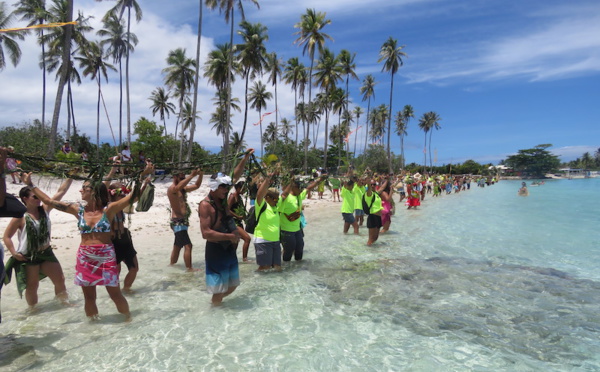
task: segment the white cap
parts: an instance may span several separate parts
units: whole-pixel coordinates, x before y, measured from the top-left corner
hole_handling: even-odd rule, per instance
[[[219,173],[212,175],[210,179],[209,180],[209,187],[212,191],[216,191],[218,187],[222,184],[228,185],[232,185],[232,181],[230,177],[219,172]]]

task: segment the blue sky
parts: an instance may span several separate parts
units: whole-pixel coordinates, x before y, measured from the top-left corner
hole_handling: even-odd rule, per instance
[[[378,83],[371,107],[389,103],[390,77],[377,62],[380,47],[389,36],[395,37],[408,55],[395,78],[393,108],[394,114],[406,104],[413,105],[417,119],[410,121],[405,146],[407,162],[423,162],[424,133],[417,126],[418,118],[427,111],[436,111],[441,117],[441,129],[433,133],[432,147],[437,153],[437,164],[457,163],[470,159],[483,163],[495,163],[518,150],[548,143],[554,146],[550,149],[564,161],[572,160],[587,151],[594,153],[600,146],[600,3],[596,0],[559,1],[555,0],[500,1],[477,0],[360,0],[296,1],[262,0],[258,11],[249,1],[244,1],[247,21],[263,23],[269,30],[268,51],[276,51],[284,61],[297,55],[307,67],[311,62],[293,42],[297,37],[293,26],[308,7],[326,13],[331,24],[322,29],[335,40],[326,44],[336,54],[343,48],[356,54],[356,71],[361,81],[350,81],[351,104],[367,108],[358,91],[365,74],[373,74]],[[162,71],[168,51],[183,46],[191,59],[195,55],[198,3],[190,0],[137,0],[144,12],[142,22],[131,25],[140,40],[131,59],[132,123],[142,116],[152,119],[148,97],[154,88],[163,85]],[[23,53],[22,61],[16,68],[11,65],[0,73],[0,109],[3,114],[0,125],[10,125],[41,117],[41,71],[36,64],[40,51],[30,36],[22,45]],[[79,128],[95,139],[96,85],[85,78],[82,85],[74,88],[76,112]],[[200,128],[195,140],[213,152],[220,141],[209,126],[214,89],[202,78],[199,91]],[[202,60],[214,46],[229,40],[229,27],[218,12],[204,10]],[[118,132],[118,75],[112,74],[103,89],[113,129]],[[101,17],[114,2],[75,1],[75,8],[95,17],[90,23],[99,30]],[[280,83],[278,90],[279,108],[282,116],[292,120],[294,96],[290,87]],[[251,147],[259,147],[258,127],[250,126],[245,139]],[[47,117],[51,116],[56,87],[52,76],[49,80]],[[104,114],[101,119],[102,141],[112,142],[107,120]],[[238,78],[233,95],[243,101],[243,81]],[[241,130],[243,114],[233,117],[234,130]],[[399,138],[392,136],[392,151],[400,153]],[[360,148],[364,142],[364,115],[361,120],[362,129],[358,131]],[[258,122],[258,113],[249,110],[249,123]],[[167,123],[170,132],[174,131],[175,121],[173,115]],[[61,119],[61,130],[66,129],[66,120]],[[275,109],[273,100],[266,111]],[[264,121],[275,120],[273,114]],[[322,134],[318,145],[322,146]]]

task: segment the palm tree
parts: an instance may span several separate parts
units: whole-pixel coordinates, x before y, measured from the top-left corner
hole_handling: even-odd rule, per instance
[[[72,42],[73,38],[79,45],[83,45],[86,41],[82,33],[88,30],[87,25],[78,22],[77,28],[73,25],[66,25],[62,27],[54,28],[46,35],[46,41],[49,46],[49,53],[56,57],[61,56],[61,61],[59,71],[60,75],[55,102],[51,127],[50,139],[47,153],[49,155],[53,154],[55,149],[58,130],[58,123],[62,101],[63,94],[65,85],[70,81],[70,75],[72,71],[71,52]],[[48,9],[49,15],[48,20],[51,22],[69,22],[73,21],[73,1],[67,0],[53,0],[53,5]],[[83,16],[80,14],[79,19]]]
[[[294,100],[294,107],[298,107],[298,91],[300,90],[303,94],[306,78],[306,70],[303,64],[299,63],[299,59],[296,57],[291,57],[288,61],[285,67],[285,71],[283,76],[284,80],[287,84],[291,84],[291,89],[293,89],[295,93]],[[296,133],[296,138],[295,142],[298,146],[298,115],[295,115]]]
[[[302,121],[303,131],[303,135],[305,135],[306,131],[305,127],[308,122],[309,115],[308,114],[308,106],[305,102],[300,102],[295,106],[295,110],[296,124],[297,125],[299,119],[301,123]],[[296,146],[298,146],[298,135],[296,135]],[[306,139],[308,138],[304,137],[304,141],[308,140]]]
[[[408,105],[405,105],[402,111],[402,115],[404,126],[404,134],[397,133],[401,136],[401,150],[402,166],[403,170],[405,166],[405,158],[403,142],[404,137],[407,133],[406,130],[408,126],[410,119],[414,119],[415,115],[414,114],[414,110],[412,106],[413,105],[406,104]]]
[[[360,106],[356,106],[354,109],[354,115],[356,115],[356,125],[355,134],[354,149],[353,151],[354,155],[352,156],[356,157],[356,150],[357,138],[359,126],[359,119],[360,117],[364,112]]]
[[[227,70],[232,58],[231,49],[228,43],[216,45],[216,49],[211,51],[204,66],[204,77],[208,78],[209,82],[219,91],[225,91],[227,83]],[[237,63],[233,63],[232,67],[237,70]]]
[[[380,50],[378,62],[385,62],[382,71],[390,72],[391,76],[390,100],[389,109],[392,113],[393,84],[394,82],[394,76],[403,64],[402,57],[408,56],[401,50],[406,46],[397,46],[397,40],[390,36],[388,40],[385,41]],[[389,172],[392,172],[390,144],[391,124],[391,115],[389,115],[388,124],[388,134],[387,149]]]
[[[231,136],[230,137],[230,146],[237,152],[244,150],[247,146],[246,141],[242,140],[239,132],[233,132]]]
[[[277,84],[278,80],[282,75],[282,60],[278,58],[276,53],[273,52],[266,55],[266,64],[265,68],[268,75],[267,82],[269,82],[274,86],[275,90],[275,111],[276,125],[279,125],[279,120],[278,116],[279,114],[278,105],[278,101]]]
[[[268,144],[272,143],[277,140],[278,134],[277,126],[275,122],[270,122],[268,126],[265,129],[262,140]]]
[[[432,165],[431,146],[433,129],[437,130],[441,129],[441,124],[440,126],[439,121],[441,121],[441,118],[437,113],[433,112],[429,112],[429,119],[431,123],[429,143],[429,150],[430,166],[430,170],[432,169]]]
[[[289,136],[289,134],[294,132],[293,128],[289,120],[285,118],[281,118],[281,125],[280,123],[279,128],[281,132],[281,138],[283,138],[284,142],[286,142],[290,141]]]
[[[349,150],[349,141],[351,124],[354,120],[353,116],[348,110],[344,110],[340,117],[341,118],[340,125],[340,129],[343,133],[343,142],[346,142],[346,148],[345,150],[348,158]],[[341,147],[340,145],[338,163],[338,169],[341,164]]]
[[[345,110],[349,111],[348,107],[349,95],[349,79],[352,78],[359,81],[357,74],[355,72],[356,65],[354,61],[356,53],[352,54],[346,49],[342,49],[338,57],[339,66],[341,71],[342,71],[342,75],[346,77],[346,101]]]
[[[407,135],[407,120],[404,116],[404,115],[403,111],[398,111],[395,118],[396,132],[396,134],[400,137],[401,147],[402,169],[404,169],[404,136]]]
[[[183,152],[184,134],[186,130],[189,130],[192,126],[196,119],[200,119],[199,112],[194,112],[192,102],[186,101],[184,105],[183,110],[181,113],[181,121],[182,125],[180,147],[180,154],[184,153]],[[180,156],[180,162],[181,160],[181,154]],[[192,144],[189,145],[192,146]]]
[[[119,141],[119,145],[122,145],[122,119],[123,97],[123,83],[122,58],[128,51],[133,51],[134,47],[138,42],[138,37],[134,34],[130,34],[126,31],[124,21],[120,20],[115,14],[111,14],[110,16],[103,18],[104,28],[98,31],[97,30],[97,35],[104,38],[100,43],[102,47],[108,46],[107,50],[107,54],[112,57],[114,63],[118,63],[119,67]]]
[[[308,52],[311,61],[308,78],[309,84],[309,94],[308,101],[310,106],[312,99],[312,71],[313,71],[315,48],[319,49],[319,53],[322,53],[326,39],[333,40],[330,36],[322,32],[322,29],[327,25],[331,23],[330,19],[326,19],[326,13],[316,12],[316,9],[307,9],[305,14],[301,15],[300,22],[294,25],[294,27],[300,30],[294,34],[300,35],[299,36],[294,43],[300,45],[304,45],[303,50],[303,56]],[[308,141],[309,133],[309,126],[307,125],[305,146],[304,171],[307,172]]]
[[[226,23],[230,23],[229,55],[233,55],[233,45],[234,23],[234,8],[236,5],[241,14],[242,21],[245,21],[245,18],[242,0],[210,0],[207,4],[213,9],[218,6],[220,12],[225,12],[225,19]],[[233,70],[233,61],[229,58],[226,74],[226,90],[227,94],[226,115],[227,120],[230,120],[231,93],[231,89]],[[229,141],[224,141],[223,153],[225,158],[229,153]],[[229,139],[229,125],[225,126],[224,138]],[[250,1],[260,9],[260,6],[257,0],[248,0]],[[222,165],[223,171],[226,165],[225,161]]]
[[[262,124],[262,120],[261,113],[263,109],[266,109],[267,105],[267,101],[272,98],[272,93],[267,91],[266,90],[266,86],[260,81],[256,81],[250,90],[249,99],[251,104],[251,108],[258,110],[259,118],[260,133],[261,143],[261,156],[265,155],[264,154],[263,135]]]
[[[238,60],[239,64],[242,69],[242,75],[245,79],[245,99],[244,120],[241,138],[243,140],[245,135],[247,124],[248,100],[248,85],[250,79],[262,74],[263,69],[266,64],[266,49],[264,43],[268,39],[267,28],[259,23],[253,24],[242,20],[238,34],[242,37],[243,43],[236,46],[236,51],[238,54]]]
[[[49,14],[45,7],[45,0],[21,0],[15,5],[17,8],[14,12],[15,15],[20,15],[22,21],[28,20],[29,22],[27,26],[39,25],[43,24],[48,17]],[[38,31],[38,43],[40,44],[42,51],[41,62],[43,74],[42,85],[42,120],[41,118],[42,128],[45,126],[46,94],[46,73],[45,54],[44,29],[40,28]],[[1,24],[0,20],[0,29],[5,28]],[[3,18],[1,15],[0,19]]]
[[[197,44],[195,60],[195,70],[193,91],[193,95],[192,112],[197,112],[198,88],[199,83],[200,67],[200,61],[201,39],[202,32],[203,4],[203,0],[199,0],[199,14],[198,23],[197,40]],[[194,137],[196,125],[196,116],[193,116],[190,131],[190,136],[189,140],[188,151],[186,155],[186,161],[189,161],[191,158],[193,145],[194,141]],[[206,1],[210,3],[211,0]]]
[[[328,132],[329,104],[330,92],[336,89],[337,83],[342,80],[342,74],[343,72],[341,67],[338,63],[338,59],[328,48],[324,48],[318,61],[315,74],[315,85],[319,87],[325,91],[326,102],[324,106],[325,112],[325,127],[324,150],[324,167],[328,166],[327,165]],[[342,90],[342,97],[346,96],[345,95]]]
[[[97,42],[90,42],[85,49],[81,49],[80,51],[82,55],[79,57],[75,57],[82,69],[83,76],[90,76],[91,80],[96,80],[98,88],[97,109],[97,136],[96,141],[97,151],[96,156],[99,157],[99,152],[100,146],[99,142],[100,126],[100,112],[101,90],[101,79],[103,76],[108,83],[107,72],[108,69],[115,71],[117,71],[115,67],[109,64],[104,61],[104,51],[101,45]]]
[[[367,113],[365,135],[365,143],[363,151],[364,152],[366,151],[368,139],[367,137],[369,134],[369,126],[370,120],[369,116],[371,112],[370,107],[370,103],[371,97],[375,97],[375,90],[374,90],[376,83],[372,74],[368,74],[363,81],[363,84],[360,89],[360,93],[362,94],[362,101],[368,100]]]
[[[330,93],[329,98],[330,103],[333,113],[338,114],[338,126],[340,126],[342,121],[342,113],[346,113],[345,107],[347,100],[344,90],[341,88],[337,88]]]
[[[179,98],[179,114],[175,131],[175,138],[177,138],[177,133],[178,125],[181,120],[181,116],[184,109],[184,102],[192,86],[193,86],[195,70],[195,60],[185,57],[186,50],[178,47],[178,49],[170,51],[166,61],[167,61],[168,66],[161,71],[166,74],[165,79],[166,85],[175,90],[175,96]],[[181,141],[183,141],[184,135],[182,129],[181,137]],[[179,156],[179,160],[181,162],[182,154],[180,151]]]
[[[151,94],[150,99],[152,103],[151,107],[153,116],[155,116],[158,111],[161,120],[163,121],[163,125],[165,137],[167,136],[165,113],[168,118],[172,112],[173,115],[176,110],[175,104],[169,102],[169,98],[170,93],[165,91],[163,87],[157,87]]]
[[[215,108],[216,106],[215,112],[211,114],[211,118],[208,123],[214,124],[212,128],[216,130],[218,136],[222,136],[223,142],[223,148],[225,145],[225,141],[229,142],[226,137],[223,136],[225,132],[227,126],[229,126],[229,130],[231,130],[231,120],[227,120],[226,113],[227,113],[226,106],[228,100],[227,93],[224,89],[217,91],[213,100]],[[232,109],[238,112],[242,111],[241,110],[238,104],[239,100],[238,98],[232,98],[230,101],[230,111]],[[226,49],[225,52],[228,53],[229,49]]]
[[[21,50],[16,40],[24,40],[24,32],[16,31],[4,32],[0,33],[0,71],[6,67],[6,61],[4,47],[7,50],[10,60],[15,67],[19,63],[21,55]],[[14,15],[13,13],[9,13],[4,2],[0,2],[0,29],[9,28],[13,21]]]
[[[389,115],[389,111],[387,105],[382,104],[373,109],[370,115],[371,125],[371,130],[370,135],[373,141],[382,142],[384,136],[386,132],[386,125]]]
[[[428,112],[423,114],[419,120],[419,127],[424,133],[424,172],[427,164],[426,160],[427,154],[427,134],[432,128],[434,124],[433,123],[434,117],[432,114],[438,115],[433,112]]]
[[[233,59],[232,50],[228,43],[217,45],[215,50],[213,50],[209,53],[208,58],[204,66],[204,77],[207,77],[209,81],[217,90],[217,96],[222,104],[223,107],[222,112],[216,119],[214,116],[210,119],[213,123],[215,119],[222,120],[226,120],[226,114],[231,111],[226,109],[227,101],[230,101],[230,105],[233,104],[232,100],[227,97],[227,83],[229,74],[228,71],[230,65],[235,71],[239,70],[237,62],[231,61]],[[230,145],[226,137],[223,137],[223,150]],[[223,134],[224,136],[227,132],[224,124],[220,124],[223,126]],[[235,75],[231,75],[232,82]],[[230,122],[228,126],[232,126]]]
[[[320,122],[322,112],[320,108],[321,103],[316,99],[306,104],[307,126],[307,132],[310,125],[315,125]],[[316,145],[316,138],[314,141]],[[325,99],[323,102],[327,102]]]
[[[128,37],[126,45],[127,47],[125,55],[126,59],[125,77],[126,83],[126,94],[127,116],[127,143],[131,144],[131,117],[130,100],[129,77],[129,62],[131,49],[130,51],[129,47],[131,44],[130,39],[131,33],[130,29],[131,23],[131,9],[134,9],[136,21],[140,22],[142,18],[142,10],[136,0],[117,0],[115,6],[108,11],[104,19],[111,17],[110,16],[118,13],[118,20],[122,19],[125,9],[127,9],[127,32],[126,34]]]

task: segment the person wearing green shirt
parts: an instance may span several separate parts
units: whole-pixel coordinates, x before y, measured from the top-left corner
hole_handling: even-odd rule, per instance
[[[280,196],[282,201],[279,205],[278,210],[280,214],[281,242],[283,249],[283,262],[291,261],[292,255],[297,262],[303,259],[304,235],[300,225],[300,217],[302,210],[302,202],[306,197],[307,193],[311,192],[322,180],[325,177],[323,176],[313,182],[305,188],[302,182],[298,180],[292,180]]]
[[[363,225],[364,221],[364,216],[365,214],[362,208],[362,196],[366,191],[366,189],[364,181],[359,179],[356,183],[356,194],[354,202],[354,212],[355,218],[359,227]]]
[[[332,177],[329,179],[330,185],[331,183],[333,200],[335,203],[336,199],[336,195],[338,200],[336,201],[341,202],[340,194],[339,191],[341,184],[341,182],[339,178],[336,177]]]
[[[280,219],[278,210],[280,203],[279,192],[274,188],[270,188],[271,180],[273,175],[268,175],[259,188],[257,194],[255,211],[257,222],[254,233],[255,240],[254,242],[258,267],[258,271],[264,271],[273,268],[279,272],[281,268],[280,226]]]
[[[341,210],[342,216],[344,220],[344,235],[348,232],[350,226],[352,226],[354,230],[354,234],[359,235],[359,228],[355,218],[353,214],[354,210],[354,201],[357,193],[359,193],[358,188],[356,184],[353,179],[349,179],[344,185],[342,189],[341,194],[343,200]]]
[[[377,191],[377,185],[374,179],[372,180],[367,191],[362,198],[363,209],[368,216],[367,219],[367,226],[369,233],[367,245],[370,246],[378,239],[380,228],[383,226],[381,216],[383,209],[382,201]],[[387,179],[380,188],[382,191],[387,185]]]

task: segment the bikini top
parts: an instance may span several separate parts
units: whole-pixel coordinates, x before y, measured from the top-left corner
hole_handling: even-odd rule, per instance
[[[84,207],[80,206],[78,217],[79,219],[78,226],[81,234],[96,233],[111,232],[111,226],[110,222],[106,216],[105,211],[99,221],[92,227],[88,226],[84,218]]]

